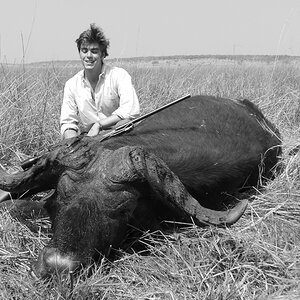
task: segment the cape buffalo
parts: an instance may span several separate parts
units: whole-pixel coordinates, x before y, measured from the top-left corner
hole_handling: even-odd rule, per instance
[[[127,225],[131,224],[141,229],[153,229],[163,220],[193,222],[198,225],[205,224],[232,224],[241,216],[245,209],[247,201],[235,202],[231,199],[237,199],[237,194],[252,187],[257,187],[263,180],[272,178],[281,152],[281,143],[278,131],[263,115],[256,106],[247,100],[238,101],[206,96],[194,96],[155,114],[144,120],[129,132],[103,140],[100,135],[96,137],[81,136],[60,142],[39,158],[35,164],[26,170],[10,176],[2,170],[0,174],[0,188],[15,193],[22,193],[28,190],[37,192],[55,188],[55,192],[45,204],[53,225],[53,235],[50,242],[41,252],[35,266],[35,273],[43,278],[54,271],[73,270],[80,265],[85,265],[98,253],[105,255],[110,247],[119,247],[125,235]]]

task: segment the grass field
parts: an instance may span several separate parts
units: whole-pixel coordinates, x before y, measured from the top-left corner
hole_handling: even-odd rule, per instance
[[[232,228],[199,228],[192,225],[176,232],[145,232],[140,242],[148,249],[145,253],[121,253],[120,259],[112,262],[105,260],[76,276],[68,278],[58,278],[50,282],[37,281],[30,276],[30,264],[50,238],[48,219],[33,220],[40,229],[37,233],[31,232],[28,227],[14,219],[3,209],[0,214],[0,299],[184,299],[209,299],[213,300],[250,299],[300,299],[300,154],[289,154],[300,142],[300,59],[289,57],[273,59],[249,57],[242,59],[226,57],[220,58],[209,57],[195,58],[169,57],[168,59],[156,58],[145,60],[110,61],[109,63],[124,67],[131,74],[144,113],[187,94],[205,94],[238,99],[246,98],[257,104],[268,118],[277,126],[281,133],[283,146],[283,171],[259,193],[252,198],[244,216]],[[59,118],[64,82],[82,67],[76,62],[62,63],[54,62],[18,66],[4,64],[0,66],[0,163],[12,170],[24,159],[42,151],[59,140]]]

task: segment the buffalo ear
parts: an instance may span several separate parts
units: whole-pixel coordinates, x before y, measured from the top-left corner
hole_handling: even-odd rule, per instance
[[[4,209],[7,209],[12,217],[17,219],[21,219],[25,218],[27,219],[35,217],[44,217],[48,216],[46,211],[44,207],[45,202],[41,201],[34,201],[26,199],[20,199],[16,200],[10,200],[0,203],[0,207]]]
[[[44,201],[34,201],[26,199],[18,199],[16,200],[10,200],[0,203],[0,209],[6,209],[9,213],[11,217],[17,220],[28,227],[32,232],[38,232],[42,228],[34,222],[30,221],[33,220],[48,217],[47,211],[44,207]]]

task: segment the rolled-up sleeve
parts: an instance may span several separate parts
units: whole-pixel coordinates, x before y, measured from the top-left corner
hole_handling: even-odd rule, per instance
[[[119,116],[122,119],[133,119],[139,116],[140,112],[140,107],[138,98],[134,87],[132,83],[131,77],[127,72],[126,70],[122,69],[118,71],[117,82],[117,87],[120,100],[120,104],[119,106],[112,114]]]
[[[63,100],[61,110],[60,122],[61,130],[61,134],[62,136],[66,129],[71,128],[77,131],[79,131],[79,127],[78,126],[79,122],[78,113],[78,109],[69,83],[68,82],[65,84],[64,91]]]

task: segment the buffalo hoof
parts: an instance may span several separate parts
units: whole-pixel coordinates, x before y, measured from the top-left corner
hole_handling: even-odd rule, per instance
[[[50,277],[51,275],[55,275],[68,274],[75,271],[80,265],[79,261],[74,261],[71,256],[60,254],[59,250],[55,248],[44,248],[41,252],[39,256],[37,261],[32,263],[32,275],[35,277],[44,279]]]

